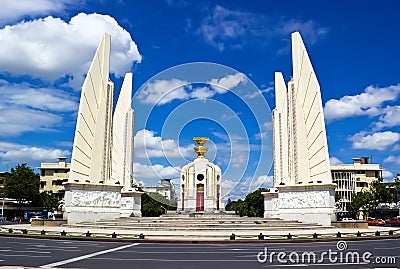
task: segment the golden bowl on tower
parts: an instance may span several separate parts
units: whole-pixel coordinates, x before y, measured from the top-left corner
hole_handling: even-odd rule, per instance
[[[208,149],[208,148],[203,145],[208,141],[209,141],[209,138],[203,137],[195,137],[197,138],[193,138],[193,141],[197,142],[198,146],[195,147],[194,150],[198,155],[197,158],[205,158],[205,153],[207,153]]]

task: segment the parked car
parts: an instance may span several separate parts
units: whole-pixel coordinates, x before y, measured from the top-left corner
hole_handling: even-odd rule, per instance
[[[400,226],[400,218],[398,217],[394,217],[389,220],[389,224],[392,226]]]
[[[375,218],[368,217],[366,220],[366,222],[367,222],[369,226],[374,226],[375,224]]]
[[[369,226],[382,226],[386,224],[386,222],[385,221],[381,219],[371,218],[367,218],[366,222],[367,222]]]
[[[12,220],[12,222],[16,222],[17,223],[21,221],[22,221],[22,217],[18,216],[15,216]]]
[[[45,219],[41,216],[33,216],[29,219],[29,223],[30,223],[34,220],[43,220]]]
[[[386,222],[382,219],[375,219],[375,225],[378,226],[382,226],[386,224]]]
[[[342,221],[354,221],[354,219],[352,218],[343,218]]]

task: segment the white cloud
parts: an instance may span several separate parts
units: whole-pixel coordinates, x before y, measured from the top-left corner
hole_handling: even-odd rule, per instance
[[[238,119],[241,114],[242,116],[242,113],[240,112],[234,112],[232,110],[230,114],[222,114],[221,116],[221,120],[224,121],[228,121],[234,119],[234,120]],[[226,138],[225,134],[224,137],[225,138]]]
[[[269,135],[272,134],[272,121],[268,121],[263,124],[261,128],[261,132],[255,134],[255,139],[260,140],[265,138]]]
[[[179,178],[179,174],[181,169],[180,167],[164,167],[163,165],[157,164],[149,166],[138,163],[134,163],[133,166],[133,173],[134,177],[137,181],[141,181],[145,183],[147,181],[156,179],[156,180],[164,178]]]
[[[71,153],[67,150],[64,150],[52,148],[44,148],[24,145],[4,142],[0,142],[0,158],[4,161],[18,162],[21,163],[33,161],[48,161],[56,159],[59,157],[67,156]]]
[[[36,109],[44,110],[59,111],[73,111],[77,110],[78,104],[77,99],[69,93],[58,89],[44,88],[35,88],[26,83],[18,84],[4,83],[4,81],[0,81],[0,105],[2,103],[8,107],[13,106],[24,106]]]
[[[236,181],[228,179],[223,179],[221,185],[222,183],[222,195],[224,196],[230,192],[235,188],[238,183],[238,181]]]
[[[396,85],[382,88],[377,88],[372,86],[368,86],[361,94],[353,96],[345,96],[339,99],[340,100],[332,99],[328,100],[325,105],[324,110],[324,115],[327,121],[328,121],[350,117],[366,115],[371,116],[376,116],[380,114],[385,112],[382,108],[382,106],[385,102],[397,100],[398,96],[400,93],[400,84]]]
[[[400,125],[400,106],[389,106],[382,110],[383,114],[379,117],[379,121],[375,123],[375,126],[377,130],[379,130],[385,127],[391,127]]]
[[[342,164],[343,162],[339,159],[336,157],[333,156],[329,158],[330,162],[331,165]]]
[[[317,27],[314,21],[309,20],[304,22],[292,19],[288,21],[285,21],[278,26],[275,30],[282,35],[287,36],[288,36],[292,33],[298,31],[302,34],[302,36],[306,37],[308,42],[312,44],[316,42],[320,37],[326,35],[329,29],[321,27]]]
[[[256,178],[250,177],[246,177],[239,181],[229,180],[224,179],[222,182],[222,191],[223,195],[228,195],[232,199],[243,199],[247,194],[256,190],[260,188],[273,188],[273,176],[261,175]]]
[[[189,83],[189,82],[173,78],[169,80],[155,80],[151,82],[146,84],[139,92],[137,97],[144,103],[149,104],[154,104],[161,105],[169,103],[175,100],[185,100],[189,98],[189,96],[184,87]]]
[[[386,163],[394,163],[400,165],[400,156],[396,156],[390,155],[392,156],[387,156],[389,157],[385,158],[383,162]]]
[[[378,132],[368,135],[367,136],[365,132],[361,132],[356,134],[351,137],[350,136],[350,141],[352,141],[353,142],[352,147],[355,149],[368,149],[372,150],[375,149],[380,151],[384,150],[398,142],[400,139],[400,134],[395,132],[387,131],[385,132]]]
[[[209,16],[204,19],[198,31],[203,37],[206,42],[212,45],[217,47],[221,51],[225,49],[225,41],[234,39],[245,36],[252,27],[256,24],[256,20],[250,13],[238,11],[232,11],[225,8],[221,6],[217,5]],[[239,45],[242,43],[238,43]]]
[[[7,23],[14,22],[26,16],[31,17],[39,15],[47,15],[53,12],[59,12],[66,9],[69,4],[83,2],[82,0],[78,1],[68,0],[34,0],[36,1],[28,0],[20,0],[16,1],[10,0],[2,0],[0,12],[0,25]]]
[[[271,87],[268,87],[262,90],[255,91],[251,93],[246,94],[245,97],[251,99],[262,96],[263,93],[268,93],[272,91],[273,89],[274,91],[274,87],[270,86]]]
[[[180,157],[185,157],[193,155],[193,147],[194,146],[190,145],[186,147],[180,147],[175,140],[170,139],[164,140],[160,136],[156,136],[155,132],[150,130],[142,129],[136,133],[134,140],[135,148],[134,155],[138,158],[144,158],[165,157],[169,158]]]
[[[272,188],[273,186],[273,176],[261,175],[262,176],[258,176],[256,180],[254,180],[251,184],[251,189],[257,189],[262,187],[267,188]]]
[[[77,97],[72,96],[71,94],[62,90],[49,88],[36,88],[26,83],[14,84],[1,80],[0,83],[0,136],[17,136],[24,132],[50,130],[62,121],[62,117],[55,113],[76,111],[78,106]]]
[[[300,31],[306,39],[313,43],[321,36],[325,35],[328,32],[326,28],[317,27],[313,21],[301,21],[292,19],[288,21],[281,17],[275,16],[267,16],[249,12],[237,10],[230,10],[219,5],[216,5],[209,15],[205,17],[196,32],[202,36],[205,42],[217,48],[222,51],[228,48],[233,49],[242,48],[253,37],[262,38],[266,40],[273,37],[288,37],[293,31]]]
[[[242,73],[238,72],[238,73],[227,75],[225,77],[219,78],[220,79],[216,78],[211,79],[208,83],[212,85],[214,90],[218,93],[222,94],[238,86],[238,84],[242,82],[245,83],[247,82],[246,76]]]
[[[192,98],[205,99],[213,97],[215,95],[215,91],[214,90],[209,88],[210,87],[197,87],[190,93],[190,97]]]
[[[394,175],[391,171],[385,170],[382,171],[382,176],[384,180],[384,182],[392,182],[394,177]]]
[[[134,61],[140,62],[141,58],[137,46],[127,31],[120,26],[115,19],[107,15],[81,13],[71,18],[68,23],[59,18],[48,17],[20,23],[0,29],[0,63],[0,72],[17,76],[26,75],[52,82],[62,77],[72,76],[69,85],[79,89],[83,80],[83,76],[87,71],[90,62],[103,34],[107,32],[112,36],[111,63],[110,71],[117,76],[122,76],[130,70]]]
[[[239,72],[234,74],[229,74],[221,78],[214,78],[204,83],[212,86],[206,86],[196,87],[192,86],[190,82],[174,78],[167,80],[155,80],[145,84],[144,87],[139,90],[137,97],[143,103],[148,104],[163,105],[171,102],[175,100],[202,99],[210,98],[217,94],[223,94],[236,87],[241,83],[246,83],[247,79],[245,75]]]
[[[63,120],[60,116],[47,112],[35,110],[27,108],[21,108],[17,109],[13,108],[0,108],[0,136],[15,136],[28,131],[33,131],[46,130],[50,129],[55,125],[61,122]]]

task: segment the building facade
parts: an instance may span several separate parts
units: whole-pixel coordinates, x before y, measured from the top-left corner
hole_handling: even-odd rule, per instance
[[[160,184],[156,186],[147,186],[142,188],[145,192],[156,193],[157,193],[163,196],[167,199],[173,201],[175,200],[175,190],[174,185],[171,180],[172,179],[161,179],[160,182]]]
[[[353,164],[339,164],[331,165],[331,171],[333,183],[337,185],[335,192],[337,197],[339,198],[339,212],[348,212],[348,205],[352,200],[352,196],[356,193],[369,189],[370,183],[376,180],[382,181],[382,174],[383,168],[378,164],[372,164],[370,161],[370,157],[362,157],[358,158],[353,158]]]
[[[40,192],[47,191],[51,191],[56,198],[62,199],[64,198],[65,190],[63,183],[67,182],[68,180],[70,169],[70,163],[67,163],[67,157],[59,157],[57,163],[41,163],[41,166],[37,168],[40,170]]]

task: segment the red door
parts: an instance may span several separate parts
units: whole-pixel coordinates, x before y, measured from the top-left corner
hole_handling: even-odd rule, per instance
[[[197,187],[197,193],[196,198],[197,196],[196,203],[196,211],[204,211],[204,185],[202,184],[198,184]]]

